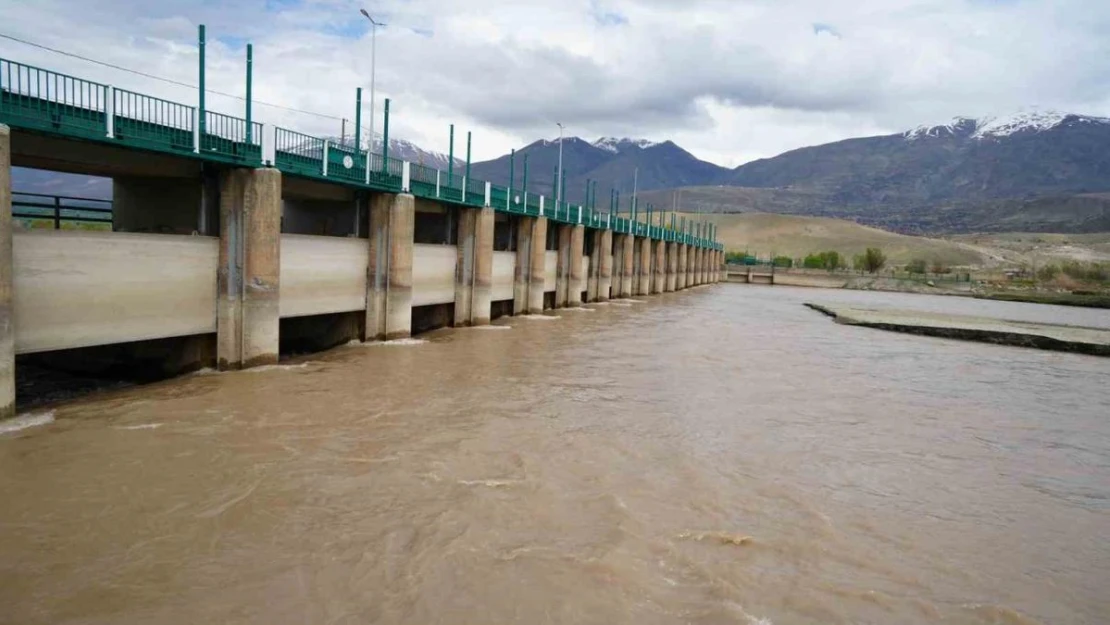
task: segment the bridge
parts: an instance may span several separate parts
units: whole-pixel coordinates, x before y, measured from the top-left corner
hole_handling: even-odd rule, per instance
[[[205,109],[202,78],[197,105],[179,103],[0,58],[0,418],[14,414],[16,363],[33,360],[67,366],[94,363],[151,367],[166,375],[207,366],[236,369],[277,362],[280,352],[321,349],[353,340],[387,340],[442,326],[482,325],[501,315],[538,314],[547,309],[676,291],[719,280],[723,249],[708,226],[675,219],[649,223],[598,210],[592,197],[580,206],[530,193],[527,185],[503,187],[461,175],[388,156],[388,100],[381,153],[273,126],[252,121],[247,70],[247,115],[241,118]],[[18,193],[13,217],[12,166],[111,177],[112,201],[82,202],[62,197]],[[74,223],[94,223],[96,228],[65,228]]]

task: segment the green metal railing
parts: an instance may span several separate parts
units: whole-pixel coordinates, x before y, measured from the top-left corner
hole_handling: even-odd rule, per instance
[[[262,165],[263,126],[259,123],[3,59],[0,59],[0,122],[28,130],[82,138],[246,166]],[[277,127],[271,129],[274,152],[274,166],[287,174],[334,181],[358,187],[396,192],[401,191],[404,165],[401,160],[359,150],[351,146],[331,144],[324,139]],[[616,232],[676,241],[719,250],[724,246],[685,231],[639,222],[564,202],[556,203],[547,197],[542,214],[553,221],[611,229]],[[448,172],[410,163],[409,189],[415,195],[471,206],[485,206],[485,180],[465,179],[463,171]],[[491,184],[490,204],[495,210],[530,216],[540,216],[540,195]]]
[[[12,218],[23,221],[25,225],[33,228],[51,226],[56,230],[71,224],[92,224],[91,228],[111,230],[112,221],[112,200],[107,200],[22,192],[13,192],[12,197]]]
[[[204,132],[200,138],[200,151],[206,155],[214,156],[256,164],[261,162],[261,148],[260,141],[262,132],[261,124],[252,124],[251,142],[247,143],[247,123],[245,119],[205,110]]]
[[[278,127],[274,129],[275,167],[287,172],[312,177],[322,175],[325,140],[319,138]]]
[[[0,110],[5,118],[14,124],[41,131],[56,132],[88,138],[105,138],[107,131],[106,116],[105,112],[108,86],[31,66],[0,59]]]
[[[142,147],[158,148],[168,146],[176,150],[192,151],[195,146],[195,134],[196,108],[122,89],[111,89],[113,120],[112,133],[116,140]]]

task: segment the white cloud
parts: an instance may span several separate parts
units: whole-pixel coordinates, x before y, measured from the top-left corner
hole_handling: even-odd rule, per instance
[[[657,140],[672,139],[701,157],[730,166],[797,147],[859,135],[893,132],[959,115],[981,115],[1035,106],[1110,116],[1110,70],[1102,60],[1110,56],[1110,3],[1094,0],[638,0],[423,0],[365,0],[366,7],[389,25],[377,34],[378,93],[392,98],[391,133],[432,149],[447,150],[448,123],[456,123],[456,153],[463,153],[466,130],[473,130],[475,159],[492,158],[541,136],[554,136],[556,120],[580,136],[641,136]],[[184,82],[196,82],[195,27],[208,24],[208,85],[215,90],[243,92],[242,40],[255,43],[255,98],[354,120],[354,87],[369,85],[370,36],[356,0],[252,0],[222,3],[187,0],[83,2],[79,0],[0,0],[1,32]],[[1,56],[185,102],[193,102],[196,93],[0,39]],[[338,134],[340,121],[259,107],[255,110],[264,120],[311,134]],[[211,108],[234,114],[243,104],[212,95]]]

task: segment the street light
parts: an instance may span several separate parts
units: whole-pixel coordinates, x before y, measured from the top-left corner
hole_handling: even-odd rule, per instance
[[[375,80],[376,58],[376,28],[379,26],[386,26],[386,24],[374,20],[364,8],[359,12],[370,21],[371,25],[372,39],[371,62],[370,109],[370,152],[373,152],[375,137],[374,133],[375,121]],[[361,149],[361,146],[356,146],[357,149]]]
[[[562,163],[563,156],[562,149],[562,144],[564,127],[562,123],[556,122],[556,125],[560,128],[559,140],[558,165],[556,179],[555,198],[556,202],[555,206],[557,211],[561,198],[561,182],[563,174],[562,171],[563,164]]]

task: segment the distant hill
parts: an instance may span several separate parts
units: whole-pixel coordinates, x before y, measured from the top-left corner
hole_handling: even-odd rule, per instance
[[[850,259],[870,247],[880,247],[892,264],[902,264],[920,258],[930,263],[937,261],[949,266],[980,265],[987,261],[985,255],[974,248],[950,241],[898,234],[838,219],[753,213],[704,215],[700,217],[716,225],[719,239],[729,251],[747,251],[765,258],[773,254],[799,258],[817,251],[834,250]]]
[[[782,212],[841,216],[904,231],[949,232],[1017,230],[1095,231],[1110,228],[1110,201],[1097,193],[1110,191],[1110,119],[1054,112],[1036,112],[1002,118],[956,119],[949,124],[916,128],[901,134],[853,139],[795,150],[740,166],[716,181],[721,185],[779,190],[808,194],[809,206],[792,206]]]
[[[707,184],[728,172],[725,168],[700,160],[671,141],[657,143],[639,139],[621,139],[606,137],[590,142],[577,137],[563,139],[563,165],[566,176],[567,199],[572,202],[584,202],[587,180],[597,181],[597,206],[608,209],[610,188],[621,190],[623,203],[630,197],[635,179],[637,188],[642,191],[680,186]],[[518,188],[522,183],[524,156],[529,158],[529,190],[550,197],[554,196],[552,185],[558,163],[559,141],[539,140],[516,151],[514,175]],[[501,185],[508,185],[510,169],[509,154],[496,159],[472,164],[472,176]]]

